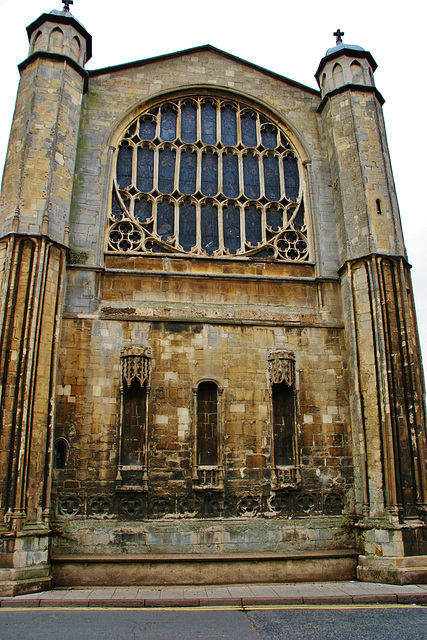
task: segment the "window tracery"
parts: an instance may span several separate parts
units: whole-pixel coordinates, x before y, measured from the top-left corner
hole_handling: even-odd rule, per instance
[[[309,259],[309,249],[304,209],[304,194],[298,158],[292,145],[276,123],[251,107],[229,99],[193,96],[167,101],[145,111],[129,125],[118,144],[110,207],[107,252],[141,254],[190,255],[200,257],[253,257],[292,261],[305,261]]]

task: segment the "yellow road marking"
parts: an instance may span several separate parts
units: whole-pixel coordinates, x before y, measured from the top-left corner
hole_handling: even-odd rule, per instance
[[[375,609],[426,609],[426,605],[408,604],[399,604],[370,604],[324,605],[278,605],[226,606],[197,606],[187,607],[183,606],[171,607],[114,607],[75,607],[59,606],[51,607],[47,606],[35,607],[14,607],[10,608],[4,607],[0,608],[0,615],[2,611],[15,612],[30,611],[34,612],[57,611],[141,611],[149,612],[154,611],[209,611],[216,610],[220,611],[225,610],[247,611],[266,610],[322,610]]]

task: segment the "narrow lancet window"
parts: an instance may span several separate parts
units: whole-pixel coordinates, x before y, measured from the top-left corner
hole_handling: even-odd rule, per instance
[[[148,396],[150,376],[150,353],[148,349],[141,347],[130,347],[122,350],[121,359],[122,382],[121,387],[121,412],[119,442],[119,463],[116,484],[117,489],[125,489],[136,486],[140,489],[146,489],[148,485],[147,463],[148,451]]]
[[[194,464],[193,469],[193,484],[196,489],[221,489],[223,485],[221,442],[221,413],[220,404],[221,392],[217,384],[212,380],[200,382],[194,390],[195,410]]]
[[[300,477],[299,472],[296,421],[296,391],[295,368],[295,357],[293,353],[283,350],[271,350],[268,357],[271,404],[271,437],[272,459],[272,488],[283,488],[287,486],[295,486],[299,481]]]
[[[294,416],[295,412],[294,401],[294,389],[283,382],[282,383],[273,385],[272,393],[273,409],[273,427],[274,449],[274,460],[276,466],[288,466],[294,464]]]
[[[124,465],[140,465],[144,463],[145,457],[145,442],[146,404],[146,388],[145,383],[142,389],[138,380],[133,379],[129,387],[125,386],[123,393],[123,421],[122,432],[121,455],[121,463]]]
[[[197,395],[197,455],[199,465],[217,465],[218,461],[217,440],[217,426],[218,420],[217,397],[217,387],[215,383],[211,382],[204,382],[199,385]]]

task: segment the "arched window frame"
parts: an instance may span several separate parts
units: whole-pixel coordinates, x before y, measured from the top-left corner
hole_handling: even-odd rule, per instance
[[[193,388],[193,431],[192,435],[193,445],[193,463],[192,476],[193,488],[196,490],[215,490],[222,491],[224,487],[223,456],[223,388],[218,381],[212,378],[201,378]],[[198,464],[198,396],[200,385],[207,382],[215,384],[217,392],[217,465],[202,465]]]
[[[301,481],[298,443],[297,420],[297,385],[296,358],[293,352],[281,349],[275,349],[268,352],[268,366],[270,423],[269,427],[271,442],[271,484],[273,489],[278,489],[290,487],[296,487]],[[275,412],[273,403],[274,399],[273,393],[275,385],[285,384],[292,394],[293,400],[292,431],[291,435],[292,439],[293,459],[292,464],[284,465],[276,463],[275,448],[274,419]]]
[[[148,425],[149,393],[151,386],[151,353],[149,348],[142,346],[132,346],[122,350],[120,355],[121,367],[120,402],[120,414],[118,440],[118,465],[116,479],[116,490],[133,490],[148,491],[148,450],[149,442]],[[142,426],[143,432],[141,440],[143,445],[138,463],[132,464],[123,464],[123,447],[126,394],[126,388],[130,388],[135,380],[139,385],[144,396],[143,400],[145,404],[145,418]]]
[[[60,437],[55,439],[54,445],[53,468],[57,470],[63,470],[66,468],[69,451],[70,446],[68,440],[62,437]],[[63,464],[60,466],[59,459],[59,446],[63,451]]]
[[[202,95],[194,93],[152,102],[119,133],[114,134],[112,185],[109,198],[105,253],[125,253],[132,255],[212,258],[240,260],[252,259],[307,262],[311,261],[311,234],[309,219],[305,164],[309,161],[305,150],[300,141],[295,145],[287,127],[276,117],[236,95],[231,98],[226,97],[226,93],[213,90],[211,95],[207,92]],[[183,247],[179,240],[180,208],[186,201],[196,209],[196,241],[190,249]],[[218,157],[218,190],[216,195],[204,195],[201,183],[201,159],[209,150]],[[181,154],[187,151],[194,152],[198,159],[197,165],[196,190],[192,193],[183,193],[179,188]],[[153,153],[153,189],[140,191],[136,184],[139,179],[135,148],[149,148]],[[158,190],[158,175],[159,153],[162,149],[172,149],[175,154],[174,185],[167,192]],[[276,200],[266,198],[263,157],[276,154],[279,160],[280,197]],[[213,250],[208,250],[201,236],[201,211],[204,206],[212,206],[218,210],[218,231]],[[225,196],[223,190],[223,163],[225,155],[238,155],[239,192],[235,197]],[[250,154],[257,160],[260,185],[260,197],[253,200],[245,191],[243,172],[243,161]],[[240,114],[237,120],[237,142],[235,146],[224,145],[220,139],[222,110],[230,106]],[[188,104],[197,105],[197,140],[193,143],[183,142],[180,138],[182,108]],[[210,103],[216,108],[216,143],[203,143],[201,106]],[[170,216],[174,226],[169,236],[158,237],[157,229],[158,204],[169,201],[175,210]],[[161,137],[161,114],[169,107],[176,110],[176,138],[168,141]],[[241,118],[251,114],[257,119],[257,140],[253,147],[243,145]],[[129,147],[129,178],[120,183],[116,171],[118,156],[124,145]],[[251,207],[261,210],[259,228],[252,237],[248,239],[245,223],[245,212]],[[294,187],[286,186],[284,156],[293,158],[298,168],[298,194]],[[227,242],[224,215],[240,221],[239,238]],[[276,148],[261,145],[264,131],[273,126],[278,132]],[[139,122],[152,120],[154,127],[151,139],[138,138]],[[143,218],[137,210],[138,206],[144,210]],[[276,211],[280,210],[279,221]]]

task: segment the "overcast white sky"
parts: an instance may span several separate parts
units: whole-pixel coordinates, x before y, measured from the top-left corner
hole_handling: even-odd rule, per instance
[[[345,32],[344,42],[360,45],[371,52],[378,65],[375,75],[376,85],[386,100],[384,107],[388,138],[409,261],[413,266],[412,273],[424,358],[427,362],[427,233],[426,198],[420,188],[426,185],[426,103],[427,93],[424,76],[425,54],[424,39],[421,29],[425,21],[425,4],[419,0],[403,3],[396,0],[360,0],[353,2],[330,0],[270,0],[254,3],[231,0],[164,0],[158,3],[134,0],[76,0],[70,10],[93,37],[93,56],[86,68],[93,69],[150,57],[208,43],[306,85],[317,88],[314,73],[327,48],[334,45],[333,33],[338,27]],[[40,15],[62,7],[60,0],[0,0],[0,58],[2,62],[0,113],[0,169],[2,173],[19,76],[16,65],[27,57],[28,42],[25,28]]]

